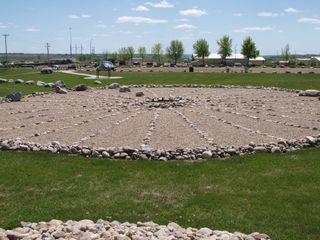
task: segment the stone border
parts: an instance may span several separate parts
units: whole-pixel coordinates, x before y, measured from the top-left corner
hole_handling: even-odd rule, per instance
[[[78,221],[74,221],[70,220],[66,222],[54,219],[48,222],[30,223],[32,222],[21,222],[21,227],[10,230],[5,230],[0,228],[0,239],[6,240],[13,239],[109,239],[120,240],[143,239],[180,239],[193,240],[217,239],[232,240],[236,239],[259,240],[271,240],[270,236],[263,233],[256,232],[249,234],[245,234],[238,232],[230,233],[232,232],[214,230],[204,227],[199,229],[190,227],[186,228],[181,227],[177,223],[171,222],[166,225],[159,225],[153,222],[138,222],[134,224],[126,222],[124,224],[117,221],[107,221],[100,219],[96,222],[87,219]]]
[[[143,160],[158,160],[162,161],[175,160],[197,160],[214,158],[215,159],[223,159],[232,156],[241,156],[247,154],[252,154],[257,152],[278,153],[284,153],[305,148],[320,146],[320,134],[299,139],[281,140],[276,143],[258,144],[251,143],[247,145],[236,148],[232,146],[216,146],[204,148],[188,149],[190,148],[167,149],[163,150],[159,149],[155,150],[149,147],[148,140],[153,131],[149,131],[144,141],[144,147],[141,149],[135,149],[128,146],[120,147],[97,148],[81,147],[78,145],[73,145],[69,146],[60,144],[58,141],[53,141],[52,143],[43,145],[31,142],[24,142],[19,139],[0,139],[0,151],[6,150],[31,151],[37,152],[41,151],[55,153],[75,154],[87,157],[96,157],[112,159]],[[257,89],[289,92],[297,94],[302,91],[295,89],[288,89],[276,87],[250,86],[229,85],[181,84],[164,85],[148,84],[140,84],[138,85],[127,85],[131,88],[194,88],[228,88]],[[56,94],[52,92],[46,92],[44,93],[36,93],[24,96],[31,97],[47,94]],[[108,85],[104,87],[90,88],[91,90],[100,89],[106,89]],[[158,118],[155,116],[155,120]]]

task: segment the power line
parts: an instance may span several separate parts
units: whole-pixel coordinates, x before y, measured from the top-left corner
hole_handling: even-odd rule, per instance
[[[45,46],[47,50],[47,60],[49,65],[49,59],[50,61],[49,54],[49,48],[51,47],[49,43],[47,42]]]
[[[6,65],[8,63],[8,59],[7,44],[7,36],[8,38],[9,34],[2,34],[3,38],[4,36],[5,42],[5,53]]]

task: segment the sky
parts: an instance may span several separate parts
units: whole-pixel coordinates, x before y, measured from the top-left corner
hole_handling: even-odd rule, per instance
[[[211,53],[217,53],[216,41],[224,35],[229,35],[233,40],[233,48],[235,52],[239,53],[243,39],[251,35],[262,55],[280,54],[282,49],[288,43],[293,54],[320,54],[320,0],[175,0],[50,0],[0,0],[1,11],[0,18],[0,34],[9,34],[8,41],[8,52],[41,53],[46,53],[45,43],[50,43],[50,53],[70,53],[70,29],[71,27],[73,47],[78,46],[77,53],[80,53],[80,46],[82,45],[84,53],[90,53],[90,41],[96,53],[112,52],[116,51],[121,47],[133,46],[135,48],[145,46],[149,54],[154,43],[161,43],[164,47],[168,46],[171,40],[178,39],[184,43],[185,53],[191,54],[193,45],[196,40],[203,38],[209,42]],[[4,52],[4,37],[0,37],[0,52]],[[74,47],[73,52],[77,52]]]

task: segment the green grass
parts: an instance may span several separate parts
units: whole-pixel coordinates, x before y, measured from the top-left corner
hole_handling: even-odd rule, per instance
[[[249,233],[256,231],[268,233],[273,239],[285,240],[318,239],[320,232],[320,147],[281,155],[259,154],[243,157],[237,157],[226,161],[212,160],[201,162],[193,162],[116,161],[43,153],[0,152],[0,227],[10,228],[18,225],[20,221],[39,221],[55,219],[112,219],[134,222],[151,220],[161,224],[166,224],[172,220],[183,226],[206,227],[216,229]]]
[[[244,86],[248,85],[257,86],[270,86],[294,89],[320,89],[320,75],[312,74],[306,74],[302,75],[294,74],[254,74],[216,73],[132,73],[123,73],[117,72],[112,74],[114,76],[122,76],[124,79],[110,80],[101,80],[104,85],[115,81],[124,84],[213,84],[236,85],[240,85]],[[51,75],[41,75],[38,70],[26,69],[0,69],[0,78],[12,79],[35,80],[35,81],[40,80],[46,82],[55,82],[58,80],[63,80],[69,88],[81,83],[83,83],[89,86],[98,86],[94,84],[94,80],[87,80],[80,76],[61,73],[54,73]],[[5,96],[13,91],[19,91],[24,94],[29,94],[35,91],[52,91],[52,89],[48,88],[33,86],[22,84],[11,84],[8,83],[0,85],[0,96]]]

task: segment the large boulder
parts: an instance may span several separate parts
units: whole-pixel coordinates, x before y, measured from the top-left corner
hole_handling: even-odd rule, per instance
[[[44,87],[48,84],[46,82],[38,81],[37,81],[36,85],[40,87]]]
[[[29,80],[24,83],[28,85],[33,85],[35,82],[33,80]]]
[[[60,80],[55,83],[55,87],[65,87],[65,85],[64,81]]]
[[[144,95],[144,93],[142,92],[137,92],[136,95],[136,97],[143,97]]]
[[[67,90],[61,87],[57,86],[56,85],[55,91],[56,93],[61,94],[66,94],[67,92]]]
[[[23,95],[19,92],[13,92],[6,96],[6,99],[12,102],[16,102],[21,100],[22,96]]]
[[[54,71],[50,68],[45,68],[41,70],[41,73],[44,74],[52,74],[53,72]]]
[[[120,84],[118,83],[112,83],[107,87],[110,89],[116,89],[120,88]]]
[[[24,83],[24,80],[20,79],[16,79],[14,83],[17,84]]]
[[[320,91],[318,90],[308,89],[310,90],[307,90],[299,92],[299,96],[306,96],[315,97],[320,96]]]
[[[3,83],[7,83],[9,81],[5,79],[0,79],[0,84]]]
[[[121,86],[119,90],[119,92],[125,93],[126,92],[130,92],[131,91],[129,87],[127,86]]]
[[[74,88],[75,91],[85,91],[89,88],[87,86],[83,84],[80,84],[76,86]]]

